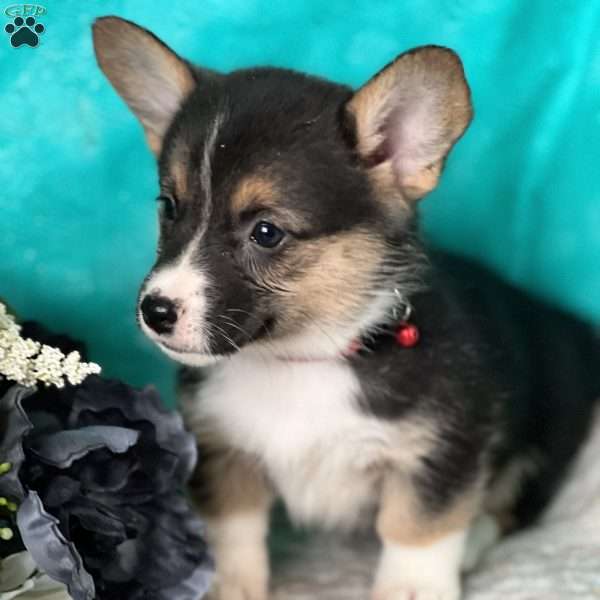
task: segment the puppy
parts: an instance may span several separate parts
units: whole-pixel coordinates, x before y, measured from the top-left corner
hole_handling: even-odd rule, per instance
[[[449,152],[472,118],[470,95],[459,57],[449,49],[429,45],[402,54],[358,90],[288,70],[271,68],[242,69],[225,75],[190,65],[145,29],[113,16],[97,20],[92,31],[99,66],[142,124],[160,171],[160,238],[157,261],[139,292],[139,323],[144,332],[172,359],[203,370],[186,372],[180,404],[189,427],[197,433],[202,452],[193,490],[209,526],[217,562],[218,597],[222,600],[265,600],[268,595],[269,568],[265,541],[271,504],[280,497],[294,522],[337,529],[374,528],[382,543],[382,554],[374,582],[373,600],[456,600],[460,594],[460,570],[468,529],[485,515],[489,536],[533,522],[552,496],[585,437],[599,387],[597,340],[587,327],[559,311],[537,303],[477,267],[424,247],[417,234],[416,203],[435,187]]]

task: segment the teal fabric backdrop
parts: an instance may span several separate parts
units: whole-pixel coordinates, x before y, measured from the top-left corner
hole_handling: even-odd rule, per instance
[[[153,260],[156,232],[154,195],[158,192],[153,158],[145,146],[140,128],[95,66],[89,28],[94,17],[114,13],[151,28],[180,53],[201,64],[223,70],[257,64],[271,64],[295,68],[358,85],[398,53],[414,45],[432,43],[453,46],[462,56],[473,91],[477,119],[450,159],[441,187],[422,204],[426,234],[437,243],[477,258],[514,281],[589,318],[600,322],[600,2],[593,0],[404,0],[359,2],[347,0],[270,0],[88,1],[46,0],[47,14],[38,19],[47,27],[39,47],[11,48],[3,28],[10,18],[0,15],[0,292],[22,316],[32,317],[88,341],[92,357],[104,365],[105,373],[136,384],[155,383],[170,399],[173,368],[135,329],[134,306],[138,285]]]

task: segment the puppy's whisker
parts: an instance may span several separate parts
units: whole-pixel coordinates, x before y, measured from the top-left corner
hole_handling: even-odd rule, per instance
[[[225,323],[237,330],[245,336],[247,341],[252,341],[252,336],[242,327],[238,324],[231,318],[222,313],[216,318],[219,318]],[[260,347],[256,348],[258,354],[262,361],[266,364],[268,361],[267,357],[265,356]],[[233,312],[237,312],[244,313],[252,317],[252,315],[246,311],[239,309],[226,309],[226,311]],[[270,331],[266,333],[270,335]]]
[[[238,344],[236,344],[234,340],[229,336],[225,330],[215,323],[213,323],[212,326],[215,329],[222,335],[223,339],[233,347],[236,351],[240,351],[240,348]]]
[[[233,327],[243,334],[247,341],[251,340],[251,336],[242,326],[235,322],[232,318],[228,316],[223,313],[219,313],[216,318]]]

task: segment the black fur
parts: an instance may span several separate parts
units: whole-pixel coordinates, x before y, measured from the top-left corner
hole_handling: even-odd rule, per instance
[[[537,467],[525,481],[515,502],[513,515],[519,525],[527,525],[535,519],[553,496],[588,431],[593,409],[600,394],[600,342],[591,327],[560,310],[532,298],[472,263],[437,252],[430,254],[432,266],[428,279],[428,289],[413,297],[414,312],[411,320],[420,328],[420,343],[412,348],[401,348],[390,336],[382,338],[377,347],[356,357],[352,362],[362,384],[364,410],[385,419],[398,419],[418,413],[441,428],[435,450],[425,461],[416,483],[425,503],[434,511],[443,507],[475,478],[485,461],[492,473],[499,473],[515,457],[533,458]]]

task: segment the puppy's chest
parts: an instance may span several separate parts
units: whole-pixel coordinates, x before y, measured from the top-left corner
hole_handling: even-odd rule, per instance
[[[183,409],[189,424],[202,437],[202,430],[216,429],[230,445],[256,456],[264,465],[269,477],[285,501],[292,516],[299,521],[330,526],[354,526],[364,512],[370,508],[375,498],[381,465],[394,456],[409,460],[398,447],[397,427],[363,413],[359,407],[360,385],[352,370],[342,362],[320,363],[288,363],[277,361],[268,364],[240,356],[213,369],[208,379],[201,387],[195,400]]]

